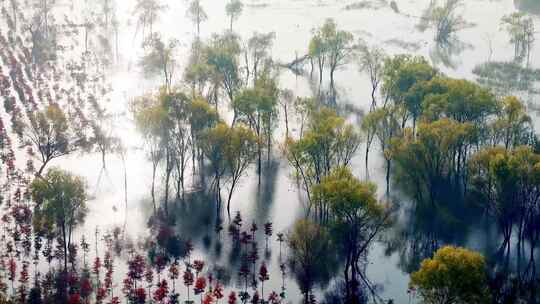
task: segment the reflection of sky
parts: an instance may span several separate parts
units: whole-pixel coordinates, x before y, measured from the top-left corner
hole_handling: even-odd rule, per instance
[[[291,61],[297,52],[300,56],[305,53],[312,29],[322,24],[326,18],[335,18],[341,27],[354,33],[371,44],[378,44],[391,54],[407,52],[394,44],[384,44],[390,40],[401,40],[419,45],[417,53],[429,57],[433,52],[432,32],[419,33],[416,29],[417,18],[396,14],[389,8],[374,10],[343,10],[344,1],[270,0],[264,2],[247,0],[243,14],[234,24],[234,29],[246,38],[253,32],[277,32],[272,56],[283,62]],[[159,79],[144,79],[136,65],[142,53],[140,46],[141,33],[135,36],[135,18],[133,14],[133,0],[117,0],[121,24],[119,40],[121,63],[110,77],[114,90],[108,110],[118,113],[117,130],[124,142],[130,149],[127,155],[128,197],[128,231],[134,238],[145,234],[146,217],[150,208],[150,198],[151,165],[147,162],[141,149],[142,143],[129,119],[124,116],[128,99],[153,89],[159,83]],[[459,57],[451,59],[456,69],[449,69],[441,65],[440,69],[452,77],[474,79],[471,71],[475,65],[488,60],[490,40],[493,51],[493,60],[502,61],[512,60],[513,48],[508,42],[508,37],[499,28],[499,21],[502,16],[515,10],[512,0],[491,1],[483,0],[468,1],[463,9],[464,19],[477,25],[459,33],[459,40],[472,47],[463,49]],[[119,157],[115,155],[108,156],[108,176],[103,176],[96,192],[96,183],[101,162],[98,155],[83,156],[76,155],[54,162],[87,177],[91,193],[96,193],[96,199],[90,202],[91,210],[85,229],[89,235],[97,225],[104,228],[122,224],[124,220],[123,167]],[[262,201],[257,193],[257,179],[251,170],[251,177],[243,179],[233,198],[232,214],[241,209],[246,224],[254,217],[262,222],[267,220],[259,218],[263,215],[274,222],[274,232],[286,230],[301,213],[296,189],[290,178],[290,170],[286,162],[280,162],[277,173],[268,189],[274,189],[273,195],[265,197],[271,202]],[[194,27],[185,17],[186,1],[164,1],[168,7],[153,28],[165,39],[178,38],[183,47],[178,55],[181,65],[174,78],[179,79],[188,47],[193,37]],[[407,300],[407,277],[396,267],[397,256],[386,258],[380,245],[375,247],[370,257],[369,275],[374,282],[383,283],[385,288],[384,297],[395,298],[399,304]],[[342,98],[356,106],[366,110],[370,100],[370,87],[367,77],[358,73],[354,64],[336,73],[336,82]],[[228,18],[223,14],[226,1],[204,0],[202,3],[210,19],[201,25],[201,35],[205,38],[228,27]],[[300,96],[310,95],[309,83],[301,78],[297,79],[288,72],[281,76],[281,86],[294,90]],[[384,175],[383,164],[376,148],[370,157],[371,176],[379,185],[379,190],[384,189]],[[399,10],[409,16],[419,16],[428,4],[428,0],[416,1],[399,1]],[[358,155],[353,161],[354,173],[361,178],[365,176],[363,158],[364,147],[360,147]],[[275,264],[271,266],[272,280],[265,289],[279,290],[279,268]],[[249,4],[269,3],[268,7],[258,8]],[[533,52],[532,65],[538,67],[538,61]]]

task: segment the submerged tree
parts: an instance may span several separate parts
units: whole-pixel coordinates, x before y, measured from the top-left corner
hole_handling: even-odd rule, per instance
[[[220,35],[214,35],[209,44],[204,50],[205,63],[212,69],[217,83],[225,92],[230,102],[232,103],[235,95],[241,86],[241,83],[239,67],[239,57],[241,50],[239,42],[240,37],[230,32]],[[233,119],[233,123],[236,118],[236,111]],[[217,100],[215,100],[216,106],[217,108]],[[217,91],[215,93],[217,96]]]
[[[230,216],[230,204],[233,193],[239,181],[249,166],[254,160],[256,153],[257,138],[253,132],[240,124],[230,128],[225,123],[220,123],[213,128],[209,129],[205,132],[202,142],[204,153],[209,160],[212,171],[218,209],[221,205],[221,191],[223,179],[228,177],[229,191],[227,201],[227,210]]]
[[[538,206],[537,202],[540,198],[540,155],[534,152],[530,146],[520,146],[510,150],[500,147],[487,148],[474,155],[469,164],[469,171],[471,187],[471,197],[495,219],[503,235],[503,243],[500,250],[509,254],[512,234],[517,224],[518,246],[522,244],[524,227],[528,225],[528,221],[535,216]]]
[[[250,75],[253,80],[253,86],[256,86],[259,77],[269,71],[271,67],[271,63],[270,52],[275,39],[275,32],[263,33],[259,33],[255,32],[249,39],[245,50],[246,72],[246,84],[248,84]]]
[[[450,186],[455,186],[451,189],[459,189],[460,184],[456,184],[456,175],[460,175],[462,169],[456,159],[459,149],[473,141],[474,130],[471,124],[457,122],[451,119],[444,118],[430,123],[421,123],[418,128],[418,133],[415,139],[410,129],[406,129],[402,138],[397,138],[392,141],[390,153],[397,167],[398,177],[405,184],[409,185],[413,190],[415,198],[420,202],[428,202],[435,207],[441,198],[448,196],[444,191]]]
[[[365,269],[362,269],[362,259],[377,235],[381,233],[389,224],[389,212],[386,206],[376,200],[376,186],[370,183],[360,182],[347,167],[338,167],[333,169],[331,173],[323,178],[320,184],[313,187],[314,199],[319,205],[322,220],[329,224],[339,247],[345,255],[345,267],[346,297],[348,302],[354,303],[356,299],[360,297],[359,285],[363,280]]]
[[[76,227],[83,222],[87,213],[86,199],[87,201],[86,188],[82,178],[57,168],[51,168],[44,177],[36,177],[30,186],[32,197],[36,203],[34,217],[34,226],[37,231],[55,234],[59,239],[62,247],[64,260],[64,271],[67,271],[73,237],[73,232]]]
[[[362,122],[362,129],[372,137],[368,137],[366,145],[366,172],[368,168],[368,159],[373,139],[377,138],[382,153],[386,163],[386,192],[389,193],[390,189],[390,177],[392,161],[392,155],[389,151],[391,146],[390,140],[395,137],[401,134],[402,130],[396,117],[397,113],[396,107],[387,107],[374,110],[365,116]]]
[[[314,203],[312,196],[312,187],[320,183],[323,177],[329,174],[333,168],[343,166],[348,166],[360,143],[361,139],[359,132],[351,125],[346,123],[344,118],[338,116],[336,112],[327,108],[322,108],[321,110],[313,111],[310,115],[309,126],[300,139],[296,140],[289,138],[285,144],[285,154],[290,164],[295,170],[295,175],[305,190],[310,206]]]
[[[354,49],[353,44],[353,35],[349,32],[338,29],[337,25],[333,19],[327,19],[325,23],[320,29],[327,54],[330,80],[330,86],[334,91],[334,74],[339,67],[345,65],[349,61]]]
[[[152,178],[151,193],[154,212],[156,212],[157,208],[155,194],[155,181],[158,167],[164,156],[163,135],[167,130],[167,112],[157,96],[149,95],[145,95],[134,100],[131,110],[134,116],[137,128],[142,135],[146,143],[146,148],[148,149],[149,157],[152,163]]]
[[[239,120],[244,122],[254,131],[258,138],[257,144],[258,144],[257,150],[258,158],[257,171],[259,175],[259,183],[262,169],[262,152],[264,147],[267,151],[267,160],[269,161],[271,149],[272,134],[275,126],[275,119],[277,115],[278,94],[279,92],[275,80],[263,75],[256,84],[255,88],[251,89],[246,89],[238,93],[233,102],[233,107],[238,116]]]
[[[336,22],[332,19],[327,19],[322,27],[316,30],[310,41],[308,53],[311,60],[317,60],[319,71],[319,87],[322,83],[323,73],[325,65],[329,66],[330,86],[333,92],[334,90],[334,75],[336,70],[341,66],[347,63],[351,57],[354,49],[353,42],[353,35],[349,32],[338,29]]]
[[[355,59],[357,64],[360,71],[368,74],[372,88],[371,93],[371,97],[372,99],[370,107],[370,111],[374,110],[378,106],[377,99],[377,94],[381,83],[383,79],[384,63],[386,59],[386,55],[383,49],[376,47],[370,47],[362,43],[358,48]]]

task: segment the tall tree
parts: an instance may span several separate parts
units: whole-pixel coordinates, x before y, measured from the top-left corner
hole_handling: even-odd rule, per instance
[[[230,216],[230,205],[233,193],[239,181],[249,166],[254,160],[256,153],[257,138],[253,132],[240,124],[229,128],[225,123],[220,123],[212,129],[209,129],[205,132],[203,142],[203,151],[210,162],[214,178],[216,197],[219,209],[221,205],[221,189],[224,176],[228,176],[229,191],[227,201],[227,211]]]
[[[510,38],[510,42],[514,44],[514,55],[515,59],[520,59],[526,57],[529,59],[531,50],[535,40],[535,31],[533,18],[529,17],[524,13],[516,12],[502,17],[501,22],[501,27],[506,30]]]
[[[87,197],[86,192],[86,187],[82,178],[57,168],[51,168],[44,177],[36,177],[30,186],[32,197],[36,203],[34,217],[34,227],[39,231],[53,232],[58,235],[63,249],[64,265],[64,271],[67,271],[68,260],[71,254],[70,250],[72,243],[73,232],[76,227],[83,222],[88,211],[86,204]]]
[[[353,35],[349,32],[338,29],[336,22],[332,19],[327,19],[320,30],[327,55],[330,79],[330,86],[334,91],[334,76],[335,72],[339,67],[344,65],[349,62],[354,49],[353,44]]]
[[[323,221],[329,223],[340,247],[346,258],[345,263],[346,301],[354,304],[359,297],[361,277],[365,274],[361,264],[361,259],[376,236],[380,234],[389,224],[390,214],[387,207],[376,200],[376,186],[370,183],[360,182],[350,171],[347,167],[335,167],[331,173],[323,178],[320,184],[316,185],[313,190],[315,201],[319,202]]]
[[[271,59],[269,54],[273,45],[275,38],[275,32],[263,33],[259,33],[255,32],[248,40],[247,47],[245,51],[246,71],[246,85],[249,81],[249,77],[252,76],[253,82],[253,86],[255,86],[260,75],[266,73],[270,68]]]
[[[230,20],[230,31],[234,30],[233,29],[233,22],[239,18],[243,10],[244,5],[243,4],[240,0],[230,0],[226,5],[225,9],[226,13]]]
[[[285,154],[299,181],[302,185],[306,193],[310,207],[315,207],[315,202],[312,197],[312,187],[320,183],[323,177],[329,174],[333,168],[341,166],[348,166],[360,143],[361,139],[359,132],[351,125],[346,123],[345,119],[337,115],[335,111],[326,108],[310,112],[309,124],[308,128],[300,138],[296,140],[292,138],[287,139],[284,149]]]
[[[141,64],[146,75],[147,74],[162,74],[164,83],[163,85],[167,90],[171,90],[173,77],[176,64],[176,58],[175,54],[178,44],[178,40],[172,39],[167,43],[163,42],[160,37],[156,37],[149,42],[151,47],[141,59]]]
[[[194,24],[196,26],[197,32],[197,38],[201,37],[200,36],[200,24],[208,20],[208,16],[205,11],[200,2],[202,1],[198,0],[192,0],[190,3],[186,13],[186,16],[191,19],[191,20]]]
[[[254,89],[245,89],[237,94],[234,100],[233,105],[240,121],[243,121],[254,131],[258,138],[258,164],[257,169],[259,176],[259,184],[262,168],[262,155],[263,147],[267,149],[267,161],[270,158],[272,135],[275,124],[274,120],[277,115],[277,106],[279,94],[275,80],[270,78],[265,74],[257,83]]]
[[[151,193],[154,212],[156,212],[157,208],[155,194],[155,181],[159,164],[163,159],[165,150],[163,144],[163,136],[168,127],[167,122],[167,112],[160,102],[159,96],[153,95],[145,95],[134,100],[131,106],[131,110],[133,114],[137,128],[142,135],[146,143],[146,148],[148,149],[149,157],[152,163],[152,178]]]

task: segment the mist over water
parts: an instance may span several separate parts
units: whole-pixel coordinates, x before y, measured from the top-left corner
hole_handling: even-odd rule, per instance
[[[286,64],[306,54],[313,30],[323,24],[327,18],[333,18],[340,27],[371,46],[379,46],[390,55],[407,53],[423,56],[446,76],[477,81],[480,77],[472,71],[479,65],[492,62],[513,62],[514,50],[505,31],[501,30],[500,21],[503,16],[518,11],[531,14],[536,28],[540,28],[540,2],[533,0],[466,0],[458,12],[472,25],[458,32],[455,38],[443,46],[434,42],[432,30],[420,31],[418,25],[423,12],[429,6],[430,0],[414,0],[396,1],[400,12],[391,8],[388,0],[365,1],[367,7],[350,10],[345,7],[360,1],[316,0],[245,0],[243,13],[234,24],[234,29],[245,41],[254,33],[276,32],[271,55],[275,62]],[[128,237],[135,240],[149,236],[148,223],[152,213],[150,190],[152,178],[152,165],[145,152],[143,139],[137,130],[128,106],[135,97],[158,90],[162,78],[145,75],[139,64],[143,55],[141,30],[133,13],[135,0],[116,0],[116,8],[119,22],[117,62],[111,63],[104,75],[112,90],[106,97],[105,107],[114,117],[111,127],[127,148],[124,164],[118,154],[107,154],[107,170],[100,170],[101,155],[97,153],[70,155],[50,163],[85,177],[90,195],[88,215],[83,226],[76,231],[77,236],[93,237],[96,228],[103,232],[116,227],[125,227]],[[375,242],[366,258],[367,276],[383,299],[401,303],[416,302],[408,292],[409,273],[417,269],[421,259],[431,256],[435,249],[445,244],[465,246],[491,257],[498,248],[500,239],[493,224],[483,218],[481,212],[461,215],[459,210],[448,210],[450,214],[461,216],[456,222],[433,210],[412,211],[411,197],[402,189],[393,186],[389,198],[385,194],[385,163],[375,144],[369,163],[369,178],[378,185],[377,196],[398,207],[396,224]],[[231,214],[241,213],[245,226],[255,222],[260,227],[271,221],[275,233],[289,231],[296,220],[304,217],[307,203],[304,193],[295,182],[291,168],[280,152],[285,136],[285,128],[282,115],[274,136],[272,161],[265,170],[259,186],[255,166],[250,168],[232,196]],[[193,240],[195,249],[194,256],[203,257],[212,267],[223,268],[224,277],[229,278],[228,285],[237,286],[239,259],[227,238],[228,217],[225,210],[221,210],[223,230],[219,232],[214,197],[202,191],[188,165],[187,202],[177,202],[172,210],[175,219],[174,232]],[[153,30],[165,41],[172,38],[179,40],[178,63],[173,72],[173,83],[181,83],[195,32],[194,24],[186,17],[187,1],[163,0],[167,7],[155,22]],[[368,76],[351,63],[337,70],[335,80],[339,113],[357,126],[369,109],[371,89]],[[225,13],[225,0],[201,0],[209,19],[201,25],[201,40],[207,40],[215,33],[222,33],[229,27],[229,20]],[[311,96],[316,94],[310,75],[296,75],[284,67],[279,74],[279,88],[291,90],[295,96]],[[523,87],[510,86],[504,90],[519,96],[528,104],[528,114],[533,118],[535,129],[539,130],[539,77]],[[269,263],[270,279],[265,285],[265,290],[281,290],[282,278],[279,266],[280,243],[273,240],[267,254],[260,248],[260,256]],[[365,180],[364,154],[365,147],[363,143],[351,161],[352,173]],[[294,278],[290,275],[286,276],[287,301],[299,303],[302,295]],[[527,65],[531,69],[540,69],[540,58],[536,42]],[[232,121],[232,109],[223,101],[218,110],[226,121]],[[160,198],[163,194],[163,175],[159,172],[156,191]],[[300,128],[298,118],[290,121],[291,132],[297,134]],[[315,290],[320,297],[335,280],[331,280]],[[83,9],[90,1],[74,0],[74,7]],[[127,173],[127,206],[124,199],[124,167]],[[326,74],[322,86],[328,86],[329,80]],[[336,265],[336,277],[342,273]]]

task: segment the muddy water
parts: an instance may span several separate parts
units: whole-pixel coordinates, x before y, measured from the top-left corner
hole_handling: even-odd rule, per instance
[[[474,79],[472,72],[474,66],[490,59],[494,61],[508,61],[512,59],[513,49],[506,34],[499,29],[499,21],[502,16],[518,9],[538,14],[540,10],[535,0],[501,0],[497,1],[467,0],[462,8],[464,18],[475,25],[458,33],[458,52],[445,58],[433,43],[431,31],[419,32],[416,27],[418,17],[429,4],[428,0],[411,0],[397,1],[401,13],[397,14],[389,7],[381,4],[377,9],[343,10],[348,1],[290,0],[274,0],[260,1],[246,0],[243,14],[234,25],[234,30],[246,39],[254,32],[276,32],[276,38],[272,56],[279,61],[287,62],[306,52],[311,30],[323,23],[326,18],[334,18],[340,26],[371,44],[383,47],[388,54],[409,53],[424,55],[446,74],[453,77]],[[91,211],[81,234],[93,235],[95,227],[104,230],[126,223],[128,232],[134,239],[146,235],[146,222],[151,209],[150,189],[151,166],[144,156],[143,145],[126,110],[127,102],[134,96],[155,89],[160,80],[144,77],[136,65],[142,53],[140,32],[136,35],[132,0],[118,0],[118,10],[121,22],[119,48],[120,62],[111,70],[110,79],[114,89],[107,109],[116,114],[115,127],[128,148],[126,163],[128,186],[127,208],[124,208],[124,166],[118,155],[107,156],[107,172],[100,172],[100,157],[96,155],[74,156],[56,163],[86,177],[94,199],[89,203]],[[232,212],[241,211],[245,224],[255,220],[260,226],[267,221],[273,222],[275,232],[286,231],[303,212],[302,197],[291,178],[288,164],[278,156],[277,150],[274,163],[259,188],[254,171],[245,178],[233,197]],[[377,243],[370,252],[367,269],[369,278],[375,283],[382,285],[381,296],[385,299],[395,299],[396,303],[406,303],[410,301],[407,291],[408,278],[398,254],[386,254],[384,245]],[[214,211],[209,208],[192,207],[184,214],[197,214],[197,217],[179,215],[179,228],[185,235],[196,236],[197,255],[208,256],[218,264],[224,265],[228,263],[227,253],[217,254],[215,248],[220,239],[213,231]],[[176,38],[184,45],[178,55],[180,63],[175,76],[176,80],[180,80],[186,52],[193,37],[194,27],[185,17],[186,1],[164,1],[168,6],[154,27],[165,38]],[[353,63],[336,74],[340,104],[348,104],[365,111],[371,98],[368,77],[358,72]],[[225,0],[204,0],[203,4],[210,19],[201,26],[203,39],[228,27],[228,20],[224,12]],[[280,86],[293,90],[299,96],[311,95],[309,80],[284,71],[280,79]],[[280,290],[281,282],[278,265],[278,243],[272,241],[270,263],[271,279],[264,290]],[[372,180],[378,184],[381,197],[384,186],[383,162],[374,152],[371,157],[370,170]],[[365,177],[362,146],[353,162],[354,173],[360,177]],[[287,298],[296,303],[301,296],[293,279],[287,278]],[[482,250],[481,236],[473,234],[466,243],[474,248]],[[530,64],[539,68],[540,63],[536,47]],[[276,148],[284,131],[280,130],[276,136]],[[540,17],[535,17],[536,27],[540,28]],[[395,194],[400,201],[406,201],[405,197]],[[208,201],[199,203],[205,206],[213,205]],[[223,232],[222,240],[228,238]],[[403,42],[409,45],[403,48]]]

